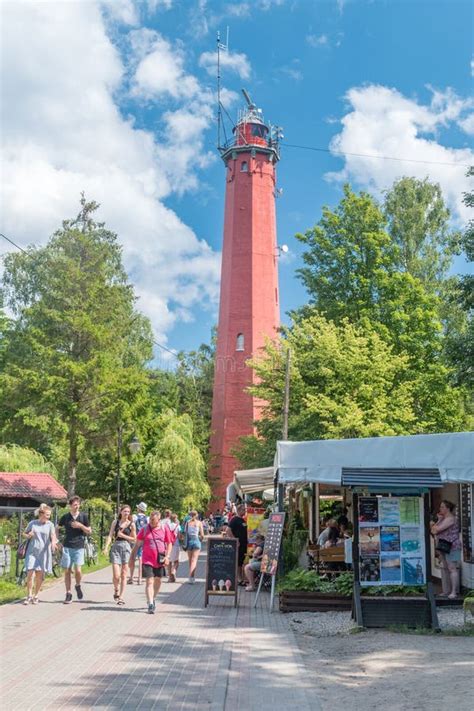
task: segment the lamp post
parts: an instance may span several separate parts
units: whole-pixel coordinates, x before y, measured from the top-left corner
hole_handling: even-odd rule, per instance
[[[117,429],[117,474],[116,497],[117,515],[119,514],[121,493],[121,459],[123,439],[123,431],[122,424],[120,424]],[[137,436],[134,434],[128,445],[129,450],[132,455],[136,454],[141,449],[141,444]]]

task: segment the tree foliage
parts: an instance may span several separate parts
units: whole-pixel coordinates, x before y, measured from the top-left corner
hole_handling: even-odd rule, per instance
[[[10,254],[5,258],[4,291],[6,302],[16,316],[8,338],[5,370],[1,377],[2,399],[2,438],[33,444],[42,452],[50,452],[53,442],[62,444],[67,462],[67,485],[70,493],[75,492],[78,462],[83,451],[94,443],[107,441],[117,421],[129,419],[146,386],[144,363],[151,357],[151,333],[148,321],[135,310],[135,298],[121,263],[121,250],[115,234],[93,219],[98,204],[83,199],[77,219],[67,221],[43,249],[30,248],[26,254]]]
[[[46,460],[40,453],[32,449],[12,444],[7,445],[0,445],[0,471],[9,472],[44,472],[49,473],[55,476],[57,473],[54,465]]]

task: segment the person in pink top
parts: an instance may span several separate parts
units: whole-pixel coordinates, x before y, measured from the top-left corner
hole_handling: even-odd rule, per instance
[[[143,547],[142,560],[142,570],[146,585],[145,591],[149,614],[155,614],[155,601],[161,586],[161,579],[166,573],[167,566],[169,565],[173,539],[171,531],[161,520],[161,515],[159,511],[153,511],[150,515],[148,524],[139,531],[132,555],[137,553],[139,548]]]

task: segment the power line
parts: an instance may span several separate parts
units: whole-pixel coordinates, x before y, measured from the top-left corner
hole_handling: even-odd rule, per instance
[[[4,234],[2,233],[0,233],[0,237],[1,236],[15,247],[21,251],[26,254],[28,254],[28,252],[23,248],[17,244],[11,239]]]
[[[424,164],[449,166],[470,168],[468,164],[434,161],[423,160],[403,158],[388,156],[368,154],[333,150],[333,149],[310,146],[291,144],[284,142],[281,146],[286,147],[318,152],[322,152],[339,155],[378,159],[385,160],[390,160],[400,162],[407,162]]]

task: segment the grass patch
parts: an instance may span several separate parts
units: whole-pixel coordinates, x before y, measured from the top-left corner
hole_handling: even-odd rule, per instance
[[[0,605],[20,600],[26,596],[26,590],[25,586],[19,586],[16,582],[14,574],[10,573],[8,576],[0,577]],[[83,576],[104,568],[110,565],[108,557],[101,552],[99,552],[97,563],[90,566],[85,564],[82,568]],[[61,580],[61,577],[56,578],[52,575],[46,577],[43,585],[43,589],[48,587],[54,583]],[[11,570],[14,571],[15,569],[14,561],[12,560]]]
[[[13,581],[8,579],[0,578],[0,605],[15,601],[20,599],[25,596],[25,590],[23,587],[19,586]]]

